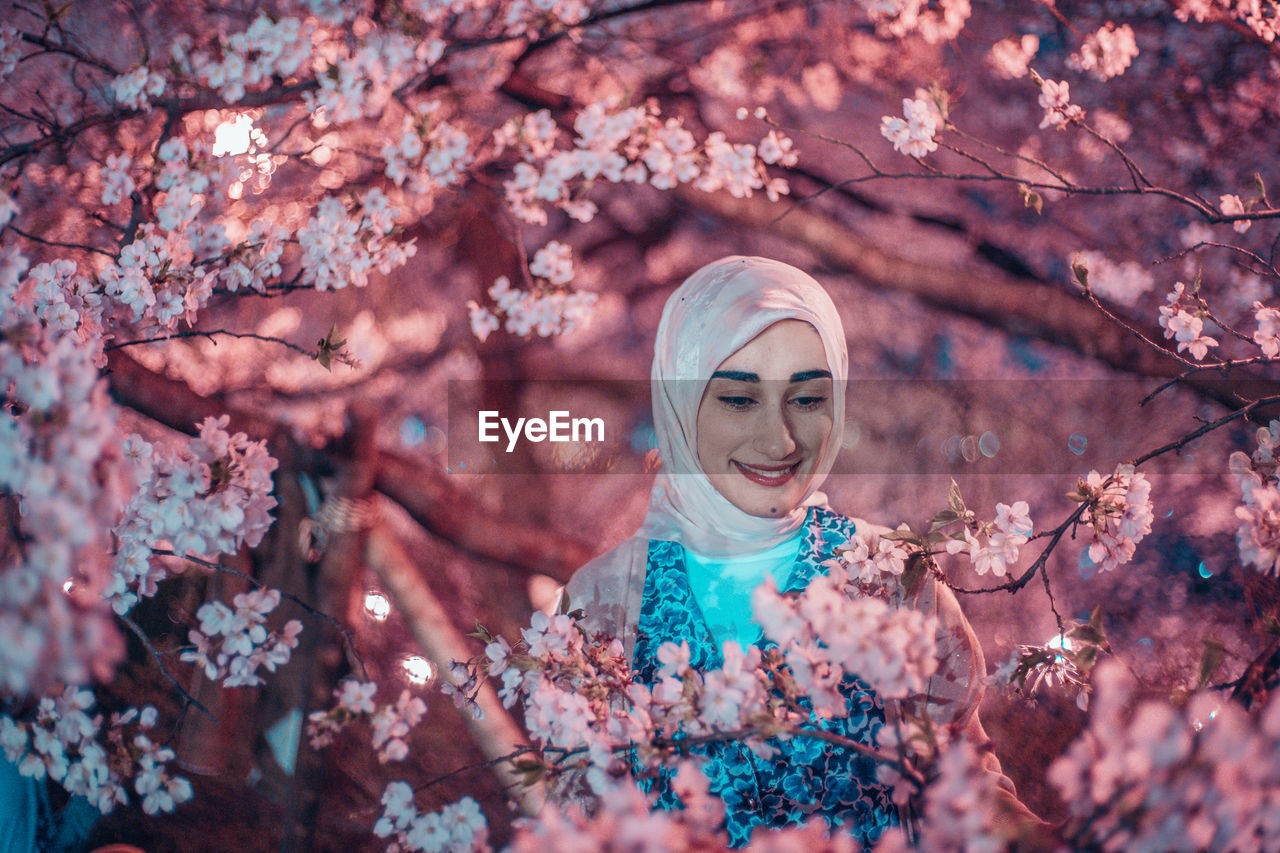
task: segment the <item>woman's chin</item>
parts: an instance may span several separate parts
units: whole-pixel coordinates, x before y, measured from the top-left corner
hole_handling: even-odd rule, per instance
[[[740,500],[730,500],[740,509],[752,516],[768,518],[778,518],[786,515],[794,509],[800,502],[800,496],[787,489],[788,494],[742,496]]]

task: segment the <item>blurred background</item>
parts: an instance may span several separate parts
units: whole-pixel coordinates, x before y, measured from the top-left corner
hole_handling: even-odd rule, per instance
[[[468,43],[411,97],[431,97],[479,145],[509,118],[543,108],[567,131],[580,108],[599,99],[654,103],[695,132],[758,142],[770,126],[737,110],[759,106],[795,140],[799,165],[775,170],[792,188],[781,201],[599,182],[584,191],[600,212],[586,225],[553,211],[546,226],[516,223],[502,204],[502,158],[480,158],[459,190],[421,198],[399,193],[368,161],[403,114],[281,136],[303,108],[287,101],[170,116],[198,135],[247,114],[282,151],[322,145],[325,156],[294,157],[225,207],[228,220],[262,217],[296,229],[317,192],[379,185],[408,210],[418,253],[402,268],[341,291],[215,295],[197,330],[248,332],[298,343],[343,339],[351,363],[320,364],[273,342],[216,335],[125,347],[110,353],[110,384],[128,428],[156,441],[221,412],[277,457],[277,522],[263,545],[238,557],[239,569],[308,600],[343,627],[290,607],[308,625],[295,661],[261,690],[215,688],[193,676],[190,689],[219,720],[170,704],[178,750],[198,795],[172,815],[152,818],[125,807],[99,821],[91,842],[127,841],[149,850],[380,849],[370,835],[386,774],[359,733],[317,753],[297,731],[305,712],[324,706],[339,677],[356,674],[422,696],[430,711],[412,736],[414,761],[397,773],[421,789],[418,806],[432,809],[468,793],[480,800],[500,841],[511,814],[474,729],[437,689],[441,662],[430,653],[483,626],[513,639],[579,565],[629,536],[644,515],[653,474],[644,472],[652,424],[645,384],[663,301],[690,272],[725,254],[767,255],[808,270],[831,291],[847,333],[851,364],[845,452],[825,487],[836,510],[881,524],[920,527],[944,505],[952,478],[979,517],[992,518],[996,502],[1028,501],[1037,530],[1056,525],[1075,507],[1064,497],[1092,468],[1104,473],[1225,413],[1235,377],[1171,388],[1140,406],[1178,367],[1084,301],[1070,265],[1083,257],[1109,310],[1158,341],[1157,307],[1176,281],[1196,281],[1226,323],[1251,318],[1253,301],[1274,299],[1274,282],[1199,241],[1230,239],[1265,253],[1271,231],[1204,224],[1188,206],[1157,196],[1043,191],[1039,211],[1008,181],[947,179],[983,168],[945,148],[920,163],[892,151],[879,121],[933,83],[950,94],[950,142],[1041,181],[1040,159],[1083,188],[1124,186],[1127,166],[1102,140],[1077,129],[1041,130],[1037,90],[1029,79],[1002,79],[985,57],[1002,37],[1038,35],[1037,69],[1057,79],[1084,33],[1119,15],[1134,28],[1141,51],[1126,74],[1103,83],[1075,73],[1070,90],[1094,126],[1133,156],[1153,182],[1210,198],[1245,187],[1257,170],[1274,180],[1277,111],[1275,52],[1229,27],[1179,23],[1162,2],[1036,4],[981,2],[953,41],[884,35],[853,3],[651,3],[565,37]],[[1016,592],[961,596],[995,674],[1025,644],[1044,644],[1059,633],[1048,595],[1068,622],[1100,606],[1111,648],[1152,691],[1195,687],[1207,642],[1221,645],[1232,677],[1263,647],[1257,614],[1274,604],[1275,589],[1237,557],[1230,451],[1253,449],[1252,428],[1229,427],[1147,463],[1157,520],[1132,564],[1101,574],[1070,536],[1053,553],[1045,577]],[[1074,694],[1047,687],[1028,700],[994,679],[981,712],[998,754],[1028,805],[1051,820],[1065,816],[1043,773],[1084,722]],[[501,275],[520,282],[527,257],[553,239],[573,247],[575,288],[599,295],[590,323],[550,340],[497,330],[482,342],[470,332],[467,303],[492,304],[487,291]],[[65,26],[117,68],[137,61],[140,43],[243,27],[264,4],[70,3]],[[77,240],[92,230],[93,163],[121,134],[142,146],[165,118],[156,110],[26,166],[13,180],[24,198],[50,199],[34,216],[45,240]],[[578,456],[523,443],[511,454],[457,436],[458,406],[540,415],[551,401],[612,425],[607,452],[583,445]],[[208,596],[228,597],[241,582],[186,571],[136,615],[161,646],[185,642],[184,623]],[[171,694],[138,644],[110,690],[129,703]],[[958,558],[943,565],[957,586],[991,586]],[[5,86],[44,86],[38,71],[19,69]],[[373,527],[399,549],[369,549]],[[368,14],[391,16],[396,4],[376,3]],[[440,610],[416,607],[427,593]]]

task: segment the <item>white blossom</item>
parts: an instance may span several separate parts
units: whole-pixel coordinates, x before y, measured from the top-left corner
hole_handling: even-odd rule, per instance
[[[1097,565],[1099,571],[1107,571],[1130,561],[1135,553],[1137,543],[1151,531],[1154,518],[1150,495],[1151,487],[1144,474],[1136,473],[1131,464],[1120,464],[1111,476],[1105,477],[1095,470],[1091,471],[1086,480],[1081,481],[1078,488],[1088,505],[1081,518],[1082,522],[1093,530],[1093,540],[1088,549],[1089,558]]]
[[[1237,216],[1246,213],[1245,205],[1238,195],[1232,194],[1225,194],[1220,196],[1219,202],[1223,216]],[[1237,233],[1244,234],[1252,227],[1252,220],[1246,219],[1233,221],[1232,226]]]
[[[1018,79],[1027,76],[1029,64],[1039,50],[1040,44],[1039,37],[1033,34],[1024,34],[1020,36],[1011,36],[994,43],[987,57],[987,61],[995,70],[997,74],[1006,79]]]
[[[1068,57],[1067,64],[1074,69],[1087,72],[1099,80],[1104,81],[1123,74],[1139,53],[1133,29],[1127,24],[1118,26],[1108,21],[1105,25],[1086,37],[1078,52]]]
[[[132,109],[139,110],[148,107],[151,101],[163,94],[167,83],[163,75],[144,66],[139,66],[131,71],[114,79],[111,84],[113,96],[117,102]]]
[[[1252,336],[1266,357],[1273,358],[1280,356],[1280,310],[1263,306],[1261,302],[1254,302],[1253,306],[1258,329]]]
[[[895,150],[918,159],[937,149],[938,146],[934,138],[938,123],[937,109],[925,99],[903,99],[903,117],[882,116],[880,128],[881,135],[892,142]]]
[[[1065,81],[1056,81],[1045,78],[1040,85],[1039,105],[1044,109],[1045,113],[1039,126],[1042,129],[1049,127],[1060,129],[1065,127],[1070,122],[1083,116],[1084,112],[1079,106],[1070,103],[1069,84]]]
[[[1166,299],[1166,304],[1159,308],[1159,324],[1165,330],[1164,334],[1166,338],[1176,340],[1179,353],[1186,350],[1197,360],[1205,359],[1209,348],[1218,346],[1218,342],[1213,338],[1203,334],[1203,319],[1197,314],[1193,314],[1182,308],[1182,300],[1187,297],[1183,282],[1176,282],[1173,290]]]

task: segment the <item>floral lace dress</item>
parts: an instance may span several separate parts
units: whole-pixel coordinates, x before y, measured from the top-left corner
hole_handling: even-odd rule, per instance
[[[778,827],[801,822],[817,813],[834,825],[847,825],[852,835],[864,843],[873,842],[886,828],[899,822],[888,788],[876,781],[876,762],[850,750],[811,738],[770,739],[777,754],[765,760],[740,742],[715,742],[692,748],[689,752],[707,757],[703,769],[710,779],[710,789],[726,803],[726,827],[732,847],[745,845],[756,826]],[[675,542],[652,540],[649,549],[633,664],[638,680],[650,684],[658,680],[657,650],[664,642],[689,642],[692,667],[705,671],[723,667],[723,658],[690,587],[682,545]],[[854,521],[829,510],[813,508],[806,519],[805,538],[783,591],[802,591],[814,576],[826,573],[821,563],[833,557],[835,548],[854,535]],[[843,685],[849,716],[818,722],[825,730],[871,745],[885,719],[882,703],[864,682],[851,678]],[[663,770],[655,778],[641,779],[641,789],[657,792],[657,805],[667,810],[682,807],[671,787],[671,772]]]

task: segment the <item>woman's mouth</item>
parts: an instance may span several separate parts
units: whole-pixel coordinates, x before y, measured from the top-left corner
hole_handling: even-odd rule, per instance
[[[794,476],[799,465],[799,461],[787,466],[749,466],[736,460],[732,460],[740,472],[749,480],[754,483],[765,486],[780,486],[790,481]]]

